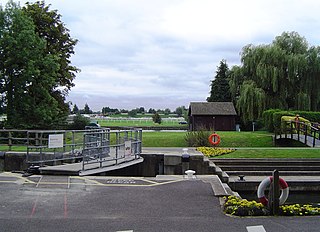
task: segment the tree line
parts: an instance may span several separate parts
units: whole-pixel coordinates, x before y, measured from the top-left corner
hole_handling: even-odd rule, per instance
[[[309,46],[307,40],[296,32],[283,32],[280,36],[276,36],[271,44],[256,45],[250,44],[243,47],[240,54],[241,64],[232,66],[229,70],[226,60],[222,60],[217,68],[215,79],[211,81],[211,91],[207,101],[232,101],[236,107],[237,111],[244,123],[260,119],[264,111],[270,109],[295,110],[320,111],[320,46]]]
[[[108,107],[104,107],[99,111],[92,111],[89,106],[87,102],[83,109],[79,109],[77,105],[75,103],[70,113],[73,114],[101,114],[105,116],[117,114],[127,114],[131,117],[135,117],[139,114],[165,114],[163,115],[175,114],[179,117],[184,116],[188,110],[185,106],[181,106],[177,107],[174,111],[172,111],[168,108],[164,109],[165,110],[160,109],[154,110],[156,109],[150,108],[147,110],[143,107],[141,107],[129,110],[123,109],[112,108]]]

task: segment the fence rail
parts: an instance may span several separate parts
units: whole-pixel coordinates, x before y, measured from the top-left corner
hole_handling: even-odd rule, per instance
[[[275,130],[275,137],[292,139],[295,140],[299,141],[307,145],[315,148],[320,141],[320,130],[318,124],[299,122],[301,121],[283,121],[281,124],[281,128]]]

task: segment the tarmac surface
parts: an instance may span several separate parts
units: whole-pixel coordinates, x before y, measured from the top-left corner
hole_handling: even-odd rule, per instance
[[[129,232],[148,231],[188,231],[192,232],[221,231],[266,232],[277,231],[319,231],[320,225],[320,217],[247,217],[243,218],[227,216],[222,212],[218,197],[213,196],[213,191],[210,184],[198,178],[194,179],[187,179],[181,176],[160,176],[152,178],[109,177],[91,176],[87,177],[67,176],[46,176],[36,175],[25,177],[18,173],[12,173],[2,172],[0,176],[0,231],[22,231],[26,232],[37,231],[106,231],[115,232],[124,231]]]

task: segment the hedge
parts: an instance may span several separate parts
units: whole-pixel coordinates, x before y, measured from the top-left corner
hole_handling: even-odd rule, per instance
[[[264,111],[263,116],[263,118],[264,124],[267,130],[273,133],[275,129],[280,129],[281,127],[281,117],[284,116],[294,116],[298,114],[302,117],[310,121],[311,122],[320,122],[320,112],[306,111],[284,111],[277,109],[271,109]]]

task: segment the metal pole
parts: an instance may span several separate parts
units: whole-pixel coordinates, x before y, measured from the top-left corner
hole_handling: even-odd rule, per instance
[[[307,146],[307,138],[308,134],[307,133],[308,127],[305,123],[305,143]]]
[[[272,210],[271,208],[272,215],[279,215],[279,191],[280,193],[279,184],[279,172],[278,170],[274,170],[273,173],[272,190],[272,200],[273,198],[272,205]]]

